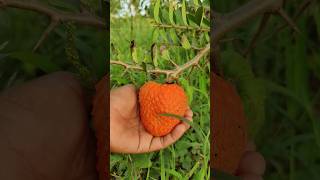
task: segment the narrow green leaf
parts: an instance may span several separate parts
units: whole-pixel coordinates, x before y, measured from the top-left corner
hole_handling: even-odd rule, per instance
[[[196,22],[199,27],[201,27],[203,19],[204,11],[203,7],[199,7],[196,12],[195,19]]]
[[[198,0],[193,0],[193,2],[196,7],[199,6]]]
[[[156,3],[154,9],[154,18],[157,23],[161,22],[160,21],[159,16],[160,3],[160,0],[156,0]]]
[[[174,29],[170,29],[169,31],[169,35],[172,42],[173,44],[174,42],[174,44],[179,42],[179,40],[176,34],[176,31]]]
[[[159,29],[157,28],[155,28],[152,34],[152,40],[153,42],[157,42],[159,37]]]
[[[183,34],[181,39],[181,43],[182,47],[186,49],[190,49],[191,47],[191,46],[186,36],[186,35]]]
[[[170,1],[169,8],[169,19],[171,24],[175,24],[174,21],[173,17],[174,11],[173,3]]]
[[[161,180],[165,180],[166,179],[165,168],[163,154],[163,150],[160,150],[160,163],[161,169],[160,167]]]
[[[179,179],[183,179],[182,175],[180,173],[173,169],[166,169],[166,173],[167,171],[169,175],[170,174],[178,178]]]
[[[163,59],[170,60],[170,55],[168,49],[164,49],[161,53],[161,56]]]
[[[8,42],[9,41],[7,41],[3,42],[0,46],[0,52],[2,50],[7,46]]]
[[[192,127],[193,127],[194,123],[189,120],[181,116],[175,114],[167,113],[162,113],[158,115],[162,116],[173,117],[180,120],[181,121],[182,121],[188,124]]]
[[[186,10],[186,4],[185,0],[183,0],[182,3],[182,18],[185,25],[188,25],[187,20],[187,18],[186,13],[187,15]]]
[[[190,179],[191,177],[199,167],[200,166],[200,162],[199,161],[197,162],[196,163],[193,167],[188,173],[186,176],[187,179]]]

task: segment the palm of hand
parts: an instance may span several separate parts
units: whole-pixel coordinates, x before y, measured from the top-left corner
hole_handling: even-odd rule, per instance
[[[111,91],[110,96],[110,136],[111,152],[132,153],[142,153],[154,151],[162,149],[168,146],[178,140],[184,133],[189,127],[189,125],[185,123],[181,123],[176,126],[171,133],[165,136],[161,137],[155,137],[146,131],[143,126],[140,122],[139,111],[137,99],[137,92],[133,85],[127,85]],[[185,115],[185,118],[192,120],[192,111],[188,110]]]

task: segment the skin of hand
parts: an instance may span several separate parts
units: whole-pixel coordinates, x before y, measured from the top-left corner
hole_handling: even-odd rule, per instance
[[[60,179],[97,180],[96,163],[96,144],[94,135],[89,127],[89,118],[90,110],[83,91],[79,83],[70,73],[59,72],[44,76],[39,78],[5,90],[0,95],[0,179],[20,180],[33,180],[38,179],[55,180]]]
[[[127,85],[111,90],[110,95],[110,148],[112,152],[119,153],[142,153],[156,151],[167,147],[177,141],[190,127],[187,123],[183,122],[179,124],[172,130],[170,134],[162,137],[155,137],[148,133],[140,122],[138,103],[138,92],[136,88],[132,85]],[[184,117],[189,120],[192,121],[193,112],[189,108],[186,112]]]
[[[255,143],[249,142],[247,146],[246,151],[243,156],[240,162],[239,167],[236,174],[241,177],[242,180],[263,180],[262,175],[263,177],[264,172],[266,167],[264,158],[263,157],[260,153],[256,152],[256,148],[254,144]]]

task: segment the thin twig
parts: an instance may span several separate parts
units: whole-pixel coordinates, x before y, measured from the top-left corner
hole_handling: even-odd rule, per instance
[[[298,33],[302,33],[301,32],[293,20],[289,17],[285,11],[284,11],[282,8],[278,10],[279,15],[285,20],[290,27]]]
[[[46,38],[51,32],[59,23],[57,20],[51,20],[50,24],[49,25],[43,33],[40,38],[36,44],[33,49],[33,52],[35,52],[40,46]]]
[[[314,0],[305,0],[305,1],[301,3],[297,12],[293,17],[293,19],[295,22],[306,9],[311,3]],[[285,29],[287,26],[288,28],[287,23],[285,23],[276,28],[276,30],[271,33],[266,37],[263,40],[262,38],[262,42],[263,42],[270,38],[274,35]]]
[[[166,74],[168,78],[176,79],[181,73],[190,67],[198,65],[198,64],[202,57],[208,53],[210,49],[210,44],[207,44],[204,48],[200,50],[196,56],[192,59],[184,64],[180,66],[178,66],[174,69],[172,70],[154,69],[147,70],[148,73],[159,74]],[[128,64],[119,60],[110,60],[110,64],[118,65],[122,66],[126,69],[131,69],[135,70],[144,71],[143,67],[139,66],[141,65],[136,65]]]

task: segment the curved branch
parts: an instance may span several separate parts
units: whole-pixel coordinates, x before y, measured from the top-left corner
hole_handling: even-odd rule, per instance
[[[77,13],[71,13],[51,8],[45,5],[38,2],[29,2],[18,0],[0,0],[0,4],[2,4],[2,7],[9,7],[28,10],[34,11],[39,13],[44,14],[52,18],[52,19],[56,19],[61,22],[69,21],[73,21],[77,23],[85,25],[94,26],[105,29],[106,28],[106,24],[103,19],[92,15]]]
[[[203,32],[210,32],[210,28],[205,28],[201,27],[197,28],[198,27],[185,26],[179,25],[163,24],[154,24],[155,27],[164,28],[182,29],[183,30],[193,30]]]
[[[103,20],[103,19],[93,15],[88,14],[74,13],[67,12],[51,8],[45,5],[38,2],[29,2],[18,0],[0,0],[0,6],[3,7],[8,7],[28,10],[44,14],[50,17],[50,22],[48,26],[46,28],[37,42],[32,51],[36,51],[42,43],[54,29],[56,27],[60,24],[59,23],[72,21],[79,24],[97,27],[103,29],[107,29],[106,24]]]
[[[177,78],[178,76],[179,75],[187,69],[194,66],[198,65],[202,57],[206,55],[209,52],[210,48],[210,44],[207,44],[204,48],[200,50],[194,58],[184,64],[180,66],[178,66],[174,69],[173,70],[169,70],[155,69],[147,70],[148,73],[161,74],[165,74],[169,77],[167,78]],[[126,69],[131,69],[135,70],[144,71],[143,67],[142,67],[139,65],[134,65],[125,63],[119,60],[110,60],[110,64],[118,65],[122,66]]]

